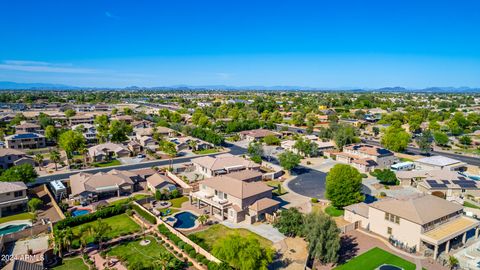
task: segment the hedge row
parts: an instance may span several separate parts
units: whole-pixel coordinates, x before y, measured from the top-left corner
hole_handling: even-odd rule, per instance
[[[142,217],[147,221],[152,224],[156,224],[157,222],[156,218],[152,214],[147,211],[146,211],[139,206],[135,204],[132,204],[132,207],[135,212]]]
[[[225,263],[218,264],[214,262],[207,259],[204,255],[197,253],[193,247],[189,244],[183,241],[176,235],[169,230],[163,223],[158,226],[158,231],[167,238],[171,241],[179,248],[184,251],[192,258],[204,265],[208,267],[209,270],[218,270],[222,269],[223,270],[230,269],[232,268]]]
[[[64,229],[68,227],[72,227],[76,226],[96,220],[100,218],[104,219],[110,217],[124,213],[128,207],[127,205],[117,205],[113,206],[109,206],[96,211],[96,212],[91,213],[75,217],[68,217],[60,221],[55,224],[55,229],[60,230]]]

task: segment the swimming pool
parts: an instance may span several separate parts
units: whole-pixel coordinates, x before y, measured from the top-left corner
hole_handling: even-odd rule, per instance
[[[377,268],[379,270],[402,270],[404,269],[393,265],[385,264]]]
[[[190,212],[182,212],[180,213],[174,215],[174,216],[177,220],[174,225],[174,228],[185,229],[189,229],[194,227],[195,226],[195,222],[197,218],[198,217]]]
[[[88,214],[90,213],[90,210],[88,209],[77,209],[73,211],[72,212],[72,216],[75,217]]]
[[[4,235],[20,231],[24,229],[30,225],[28,224],[18,224],[14,225],[8,225],[4,227],[0,228],[0,235]]]

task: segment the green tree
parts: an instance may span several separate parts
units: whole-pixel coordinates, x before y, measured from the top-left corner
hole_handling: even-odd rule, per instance
[[[257,239],[252,236],[243,237],[236,233],[226,236],[216,241],[213,246],[212,251],[213,255],[222,260],[230,264],[233,268],[241,270],[249,270],[254,269],[263,270],[267,270],[268,265],[272,262],[274,251],[270,248],[263,248]]]
[[[100,115],[95,117],[94,123],[96,127],[96,135],[100,143],[104,143],[104,142],[108,141],[109,135],[109,127],[110,125],[109,120],[107,115]]]
[[[342,208],[348,205],[356,203],[363,201],[364,197],[361,193],[362,187],[362,177],[358,170],[353,167],[349,165],[343,164],[336,164],[329,172],[326,178],[326,197],[331,201],[333,206],[337,208]]]
[[[381,169],[377,169],[372,173],[370,173],[374,176],[379,180],[381,184],[390,185],[394,185],[398,184],[398,180],[395,173],[391,170],[390,169],[386,169],[380,170]]]
[[[110,139],[113,142],[119,143],[124,141],[128,139],[127,135],[133,131],[133,130],[132,126],[123,121],[114,120],[112,121],[111,121],[109,129]]]
[[[464,135],[466,136],[463,136],[459,138],[459,142],[463,145],[467,146],[471,145],[472,141],[471,137]]]
[[[198,221],[203,225],[208,221],[209,217],[207,214],[202,214],[204,215],[201,215],[198,217]]]
[[[55,150],[51,150],[49,154],[49,158],[51,162],[54,162],[55,166],[55,171],[59,170],[58,169],[57,165],[60,161],[61,157],[59,152]]]
[[[61,134],[59,138],[59,145],[66,153],[68,158],[70,159],[73,157],[73,153],[84,147],[86,143],[84,136],[80,133],[75,131],[70,130]]]
[[[161,146],[160,144],[160,149],[167,154],[170,158],[170,168],[172,167],[173,159],[173,158],[177,156],[177,153],[176,146],[173,142],[167,141],[162,141]]]
[[[308,250],[311,255],[323,264],[332,263],[336,263],[338,259],[338,254],[341,246],[340,241],[340,231],[332,218],[322,213],[316,212],[312,212],[306,216],[304,226],[305,238],[308,242]]]
[[[58,137],[58,131],[54,126],[50,125],[45,128],[45,135],[46,139],[53,141],[57,141]]]
[[[126,115],[133,115],[133,110],[131,108],[127,107],[126,106],[123,110],[123,113]]]
[[[262,144],[258,142],[251,142],[248,147],[247,150],[247,152],[253,162],[260,164],[262,161],[262,157],[264,153]]]
[[[448,144],[449,140],[448,135],[444,133],[439,131],[435,131],[433,134],[433,136],[434,140],[437,145],[442,145],[444,146]]]
[[[112,230],[111,226],[107,223],[103,221],[101,220],[103,219],[98,219],[95,224],[94,227],[94,238],[95,242],[99,243],[99,248],[101,251],[102,247],[102,243],[108,239],[108,235]]]
[[[8,169],[4,171],[0,177],[0,181],[5,182],[15,182],[19,181],[27,183],[32,182],[38,177],[38,175],[34,168],[31,164],[20,164],[22,165],[17,165]]]
[[[294,168],[299,164],[300,164],[301,157],[297,154],[294,153],[290,151],[285,151],[279,155],[279,162],[283,169],[290,171]]]
[[[394,125],[392,125],[386,129],[382,138],[381,139],[381,145],[388,149],[395,152],[400,152],[405,150],[410,140],[410,135],[402,128],[398,126]]]
[[[418,146],[423,153],[428,153],[431,151],[432,145],[432,141],[433,137],[431,131],[427,129],[428,130],[424,130],[421,134],[416,140]]]
[[[358,137],[356,135],[356,128],[350,125],[344,124],[339,125],[335,124],[331,126],[331,127],[333,134],[333,139],[338,149],[342,149],[345,145],[351,144],[359,141]]]
[[[266,144],[270,146],[271,145],[280,145],[280,139],[274,135],[268,135],[266,136],[265,136],[263,140]]]
[[[274,226],[276,228],[283,234],[288,237],[292,237],[299,236],[303,235],[304,229],[304,217],[302,213],[296,208],[292,207],[281,211],[279,218],[275,221]]]
[[[70,118],[76,115],[76,111],[72,109],[69,109],[65,111],[65,116],[68,118]]]
[[[44,161],[44,156],[42,154],[38,153],[39,154],[35,154],[34,159],[34,160],[38,165],[39,170],[41,171],[42,165]]]
[[[34,213],[42,207],[43,203],[43,201],[37,198],[33,198],[28,201],[28,208],[30,212]]]
[[[455,269],[457,268],[459,264],[459,260],[455,257],[450,255],[448,259],[448,265],[450,269],[451,270]]]

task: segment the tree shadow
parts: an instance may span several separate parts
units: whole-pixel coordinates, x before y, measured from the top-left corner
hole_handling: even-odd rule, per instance
[[[343,235],[341,238],[341,247],[339,253],[339,257],[338,264],[342,264],[356,256],[359,249],[358,244],[356,239],[357,238],[350,235]]]

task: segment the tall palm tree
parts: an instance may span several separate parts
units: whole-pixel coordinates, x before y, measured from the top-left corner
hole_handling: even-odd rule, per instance
[[[39,153],[35,155],[34,158],[35,161],[38,165],[40,172],[41,170],[41,168],[44,160],[44,156],[41,154]]]
[[[189,143],[188,142],[190,148],[195,151],[197,146],[197,141],[193,140],[190,140]]]
[[[164,270],[166,270],[168,265],[169,260],[170,262],[170,257],[168,253],[164,252],[160,252],[159,254],[154,257],[152,263],[153,261],[154,266],[155,266]]]
[[[202,215],[201,214],[198,218],[198,220],[203,226],[208,220],[209,216],[206,214]]]
[[[78,151],[83,157],[83,164],[85,168],[87,165],[87,154],[88,152],[86,147],[84,146],[82,146]]]
[[[54,162],[55,166],[55,171],[59,170],[58,169],[57,165],[60,161],[61,157],[60,158],[60,154],[57,150],[53,150],[51,151],[50,151],[49,155],[50,155],[49,157],[52,162]]]
[[[107,223],[104,222],[100,219],[98,219],[96,224],[95,225],[94,237],[96,241],[98,241],[100,251],[102,248],[102,242],[109,238],[107,238],[108,233],[112,230],[111,226]]]

